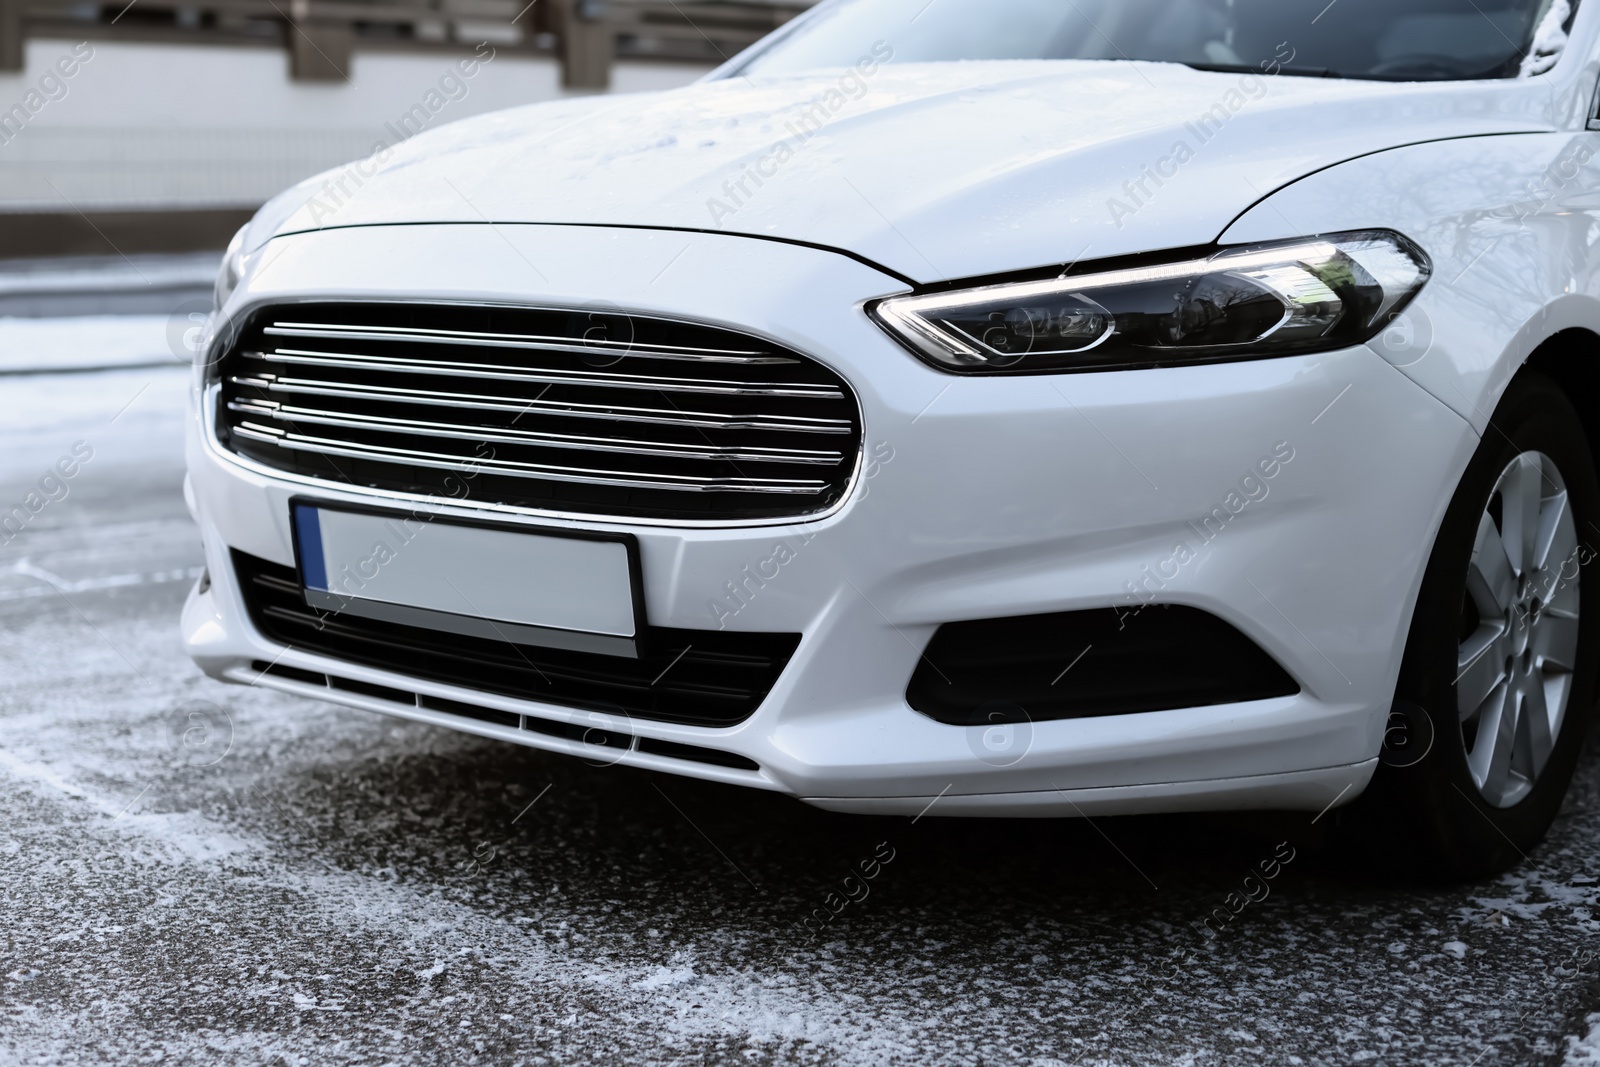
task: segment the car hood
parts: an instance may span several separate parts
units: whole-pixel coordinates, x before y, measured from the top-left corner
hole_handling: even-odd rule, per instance
[[[1347,159],[1401,145],[1445,138],[1552,130],[1549,94],[1526,82],[1405,84],[1205,72],[1165,63],[1061,61],[889,65],[867,75],[838,71],[779,78],[718,80],[663,93],[585,97],[509,110],[448,125],[303,183],[268,204],[246,235],[249,246],[283,234],[334,227],[423,223],[572,224],[694,229],[801,242],[844,251],[921,283],[1213,242],[1240,212],[1287,182]]]

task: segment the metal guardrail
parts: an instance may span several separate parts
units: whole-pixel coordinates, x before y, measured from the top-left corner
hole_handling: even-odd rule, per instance
[[[210,300],[219,258],[215,252],[178,255],[75,257],[7,261],[0,268],[0,318],[138,314],[166,315],[185,302],[196,303]],[[77,361],[66,353],[48,365],[82,362],[97,366],[100,357],[92,353]],[[0,373],[15,372],[19,361],[0,355]],[[25,360],[30,366],[39,360]]]
[[[649,54],[651,49],[698,51],[701,56],[719,64],[810,7],[816,0],[768,0],[764,2],[712,2],[682,3],[658,0],[580,0],[575,9],[579,26],[566,22],[568,39],[584,32],[593,36],[597,55],[583,57],[590,65],[579,70],[574,48],[563,54],[566,83],[572,87],[605,87],[609,80],[609,64],[619,46],[631,55]]]
[[[253,207],[310,175],[371,154],[377,140],[395,146],[416,130],[411,126],[380,130],[375,125],[327,128],[308,123],[296,128],[266,127],[251,122],[234,127],[35,123],[5,140],[18,124],[14,114],[0,112],[0,212],[81,210],[95,212],[183,206],[193,210]],[[0,247],[0,256],[14,253]]]
[[[346,80],[352,52],[358,48],[468,48],[486,39],[496,47],[559,55],[565,87],[603,89],[609,86],[611,66],[618,57],[670,59],[716,63],[736,53],[813,4],[815,0],[499,0],[138,0],[103,4],[82,0],[0,0],[0,71],[22,70],[24,41],[29,37],[132,40],[228,45],[278,43],[289,51],[291,78],[311,81]]]

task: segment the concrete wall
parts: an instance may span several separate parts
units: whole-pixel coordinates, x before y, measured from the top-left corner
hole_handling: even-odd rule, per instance
[[[369,153],[380,139],[390,144],[398,139],[392,127],[471,54],[357,51],[349,83],[313,84],[290,82],[283,49],[53,40],[28,40],[25,69],[20,75],[0,76],[0,212],[100,211],[252,206],[305,176]],[[502,47],[469,78],[445,86],[446,101],[429,120],[428,129],[491,110],[560,97],[559,68],[554,58],[513,53]],[[614,92],[662,89],[690,83],[709,67],[622,60],[615,69]],[[92,58],[74,63],[74,54],[92,46]]]

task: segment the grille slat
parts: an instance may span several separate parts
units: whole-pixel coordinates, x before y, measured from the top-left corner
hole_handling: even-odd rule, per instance
[[[480,332],[371,327],[359,331],[324,325],[280,322],[262,329],[265,336],[308,337],[345,340],[390,340],[422,343],[490,347],[528,348],[585,355],[603,351],[644,358],[748,364],[795,364],[801,360],[757,351],[733,351],[657,346],[634,343],[591,340],[575,343],[569,339],[534,335],[489,334]]]
[[[218,368],[217,438],[222,445],[263,465],[313,478],[422,496],[441,495],[461,474],[469,477],[471,500],[529,510],[687,520],[741,520],[801,516],[824,511],[842,498],[859,463],[861,426],[853,394],[842,378],[812,360],[753,338],[717,328],[614,313],[444,304],[319,303],[263,308],[246,320]]]
[[[844,461],[843,452],[831,451],[762,448],[756,445],[741,449],[719,449],[711,447],[675,446],[640,440],[596,438],[523,431],[503,430],[490,431],[461,424],[419,422],[368,415],[341,414],[333,411],[275,404],[271,402],[235,401],[229,403],[230,411],[289,423],[367,428],[379,427],[395,433],[452,438],[471,436],[483,440],[536,445],[548,443],[552,447],[705,460],[742,460],[758,462],[771,459],[796,464],[835,465]]]
[[[827,487],[822,480],[719,481],[689,476],[666,475],[654,480],[630,476],[622,472],[596,469],[569,469],[530,463],[519,464],[380,446],[357,448],[336,440],[312,437],[242,422],[234,426],[234,434],[282,448],[360,459],[401,459],[411,464],[477,475],[487,471],[506,476],[546,479],[593,484],[614,484],[632,487],[700,492],[819,493]]]
[[[236,376],[229,380],[231,384],[268,392],[346,397],[357,400],[393,401],[423,405],[450,406],[479,410],[522,413],[530,410],[550,415],[638,422],[702,429],[733,430],[771,430],[784,432],[846,434],[853,430],[849,420],[777,420],[758,415],[721,416],[711,413],[642,408],[626,408],[604,405],[563,405],[537,400],[524,403],[503,401],[487,396],[384,387],[350,388],[343,389],[318,382],[272,376],[251,378]]]
[[[270,352],[246,352],[245,358],[293,365],[332,367],[383,372],[397,370],[426,375],[471,377],[486,380],[521,381],[539,384],[589,386],[680,393],[700,393],[747,396],[774,396],[838,400],[844,395],[837,389],[788,383],[758,386],[726,381],[697,381],[659,377],[611,375],[599,372],[571,372],[564,374],[544,374],[488,364],[438,361],[382,356],[358,356],[349,354],[278,348]]]

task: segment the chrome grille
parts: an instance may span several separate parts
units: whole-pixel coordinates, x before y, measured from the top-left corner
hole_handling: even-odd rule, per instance
[[[673,519],[730,520],[796,516],[825,511],[846,492],[858,458],[861,431],[855,400],[846,382],[813,360],[764,341],[711,327],[597,310],[570,311],[446,304],[308,303],[266,307],[251,314],[218,364],[217,436],[222,445],[257,462],[302,476],[417,495],[445,495],[501,505],[559,512]]]

